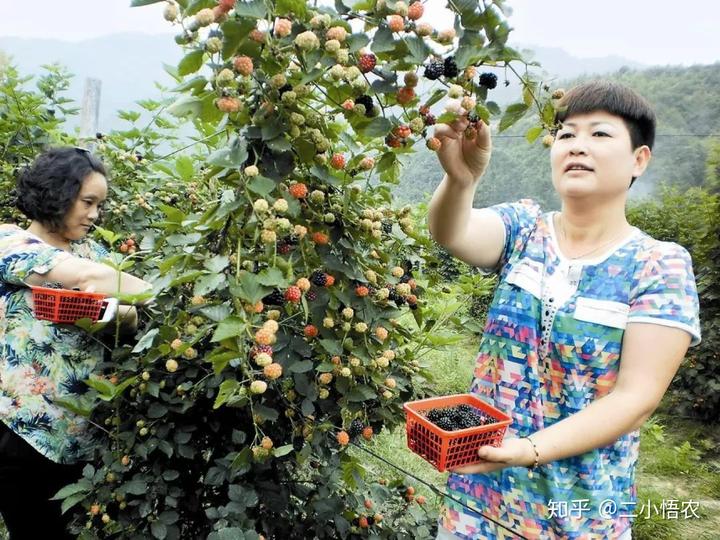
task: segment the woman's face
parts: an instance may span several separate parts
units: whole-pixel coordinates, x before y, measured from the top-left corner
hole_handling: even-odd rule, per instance
[[[577,115],[567,118],[558,132],[551,149],[551,162],[553,185],[562,199],[583,197],[590,195],[606,199],[625,195],[629,187],[631,178],[640,176],[644,172],[650,157],[650,150],[645,145],[633,150],[629,131],[621,117],[602,111]]]
[[[98,219],[101,207],[107,197],[107,182],[105,176],[97,172],[93,171],[83,180],[79,193],[64,220],[63,236],[69,240],[81,240],[88,232],[92,224]]]

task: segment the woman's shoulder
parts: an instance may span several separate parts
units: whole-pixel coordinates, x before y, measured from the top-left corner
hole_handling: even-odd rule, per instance
[[[678,264],[679,262],[692,264],[692,258],[688,250],[680,244],[676,242],[657,239],[638,228],[635,241],[636,251],[636,258],[640,261],[665,261],[671,264]]]
[[[4,244],[27,243],[31,243],[34,241],[41,241],[31,233],[15,224],[0,224],[0,240]]]

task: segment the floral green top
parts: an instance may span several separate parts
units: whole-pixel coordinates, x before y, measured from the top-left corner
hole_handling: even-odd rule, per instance
[[[14,225],[0,225],[0,420],[42,454],[56,463],[73,463],[88,457],[94,446],[85,419],[54,403],[56,399],[81,395],[89,389],[85,383],[103,356],[103,347],[94,337],[76,326],[57,324],[33,318],[30,288],[23,281],[32,273],[45,274],[70,255],[66,251],[50,246],[31,233]],[[109,253],[94,241],[86,239],[71,244],[72,255],[93,260],[102,260]]]

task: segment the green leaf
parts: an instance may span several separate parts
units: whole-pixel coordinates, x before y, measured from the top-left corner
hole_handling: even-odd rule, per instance
[[[92,376],[91,378],[85,380],[86,384],[97,391],[102,396],[108,397],[113,395],[114,391],[114,385],[108,381],[100,378],[96,376]]]
[[[225,319],[230,316],[231,308],[227,305],[223,304],[219,305],[208,306],[200,309],[200,313],[215,322],[219,322]]]
[[[86,493],[77,493],[64,499],[61,505],[61,513],[64,514],[71,508],[81,501],[86,497]]]
[[[197,76],[192,78],[185,81],[171,90],[174,92],[185,92],[189,90],[193,92],[196,92],[204,89],[207,84],[207,79],[203,76]]]
[[[408,47],[410,54],[408,60],[412,63],[416,63],[420,64],[424,63],[431,51],[423,38],[416,36],[406,38],[404,40]]]
[[[99,233],[106,242],[111,245],[118,239],[123,235],[119,234],[116,234],[109,230],[96,225],[94,230]]]
[[[276,187],[276,183],[271,179],[267,178],[263,176],[255,176],[252,180],[248,182],[247,186],[249,190],[255,193],[264,197],[270,194],[275,187]]]
[[[162,417],[166,415],[168,411],[168,407],[156,402],[151,404],[148,410],[147,414],[149,418],[153,419],[157,419]]]
[[[229,264],[229,257],[222,255],[217,255],[205,261],[204,266],[208,271],[218,273],[224,270]]]
[[[306,360],[302,361],[295,362],[290,365],[289,370],[294,373],[304,373],[311,370],[313,368],[313,364],[312,360]]]
[[[279,269],[274,267],[270,267],[262,271],[257,277],[258,282],[262,285],[270,287],[283,287],[287,284],[288,280],[285,279],[283,272]]]
[[[235,13],[241,17],[249,17],[259,19],[266,18],[267,10],[263,0],[244,1],[240,0],[235,3]]]
[[[528,109],[528,106],[524,103],[515,103],[507,107],[505,112],[501,119],[499,126],[499,131],[501,132],[507,129],[517,122],[521,118],[523,117]]]
[[[357,402],[364,401],[376,398],[377,396],[376,392],[370,387],[366,385],[358,385],[351,390],[347,395],[347,399],[350,401]]]
[[[58,491],[50,500],[61,500],[75,494],[81,493],[85,494],[90,492],[92,490],[92,486],[88,484],[86,480],[80,482],[65,486]]]
[[[213,406],[214,409],[217,409],[227,402],[241,386],[239,382],[235,380],[230,379],[222,382],[219,388],[218,393]]]
[[[244,321],[237,317],[229,317],[222,321],[217,327],[211,339],[212,342],[218,342],[228,338],[238,336],[245,332],[247,326]]]
[[[131,2],[131,6],[129,7],[138,7],[145,6],[166,1],[164,0],[132,0]]]
[[[171,114],[177,117],[191,116],[196,117],[201,115],[202,111],[203,100],[197,97],[186,95],[182,95],[181,97],[168,107],[167,111]]]
[[[295,14],[302,20],[304,18],[307,11],[307,5],[305,0],[277,0],[275,9],[278,15]]]
[[[178,65],[178,74],[182,76],[188,75],[199,70],[203,63],[204,51],[202,50],[195,50],[186,55],[180,62]]]
[[[369,137],[382,137],[386,135],[391,131],[392,127],[391,121],[383,117],[376,117],[364,127],[360,131],[361,134]]]
[[[217,273],[215,274],[205,275],[199,278],[195,283],[194,289],[193,291],[194,295],[204,296],[213,291],[217,290],[226,280],[226,276],[222,273]]]
[[[181,156],[176,159],[175,164],[175,170],[182,180],[190,180],[194,178],[195,174],[195,169],[193,160],[188,156]]]
[[[371,49],[374,53],[379,53],[392,51],[395,46],[395,42],[393,34],[387,26],[379,27],[373,38]]]
[[[148,489],[147,482],[143,480],[132,480],[125,483],[120,487],[118,491],[125,493],[136,495],[145,495]]]
[[[212,153],[207,159],[208,163],[221,167],[229,168],[242,166],[247,159],[248,155],[246,140],[235,137],[229,145],[221,148]]]
[[[492,115],[497,115],[501,114],[501,110],[499,106],[496,102],[492,101],[486,101],[485,105]]]
[[[146,333],[138,342],[135,346],[132,351],[134,353],[138,353],[146,350],[151,347],[156,335],[158,334],[159,330],[158,328],[154,328]]]
[[[242,297],[249,303],[253,304],[261,300],[265,296],[271,292],[272,288],[262,286],[259,282],[257,276],[248,272],[242,272],[239,279],[240,282],[239,291]]]
[[[529,129],[528,129],[525,136],[528,142],[532,144],[542,133],[544,128],[541,126],[535,126]]]
[[[346,43],[351,53],[354,53],[367,46],[370,41],[369,36],[365,33],[360,33],[356,34],[352,34],[346,38]]]
[[[430,107],[441,100],[446,95],[446,91],[442,90],[435,90],[431,96],[425,103],[426,107]]]
[[[322,348],[326,351],[331,355],[342,355],[342,349],[341,345],[337,340],[325,339],[320,339],[318,342]]]
[[[273,454],[276,457],[281,457],[286,455],[293,451],[294,449],[292,444],[288,445],[285,445],[274,449]]]
[[[158,520],[159,521],[153,521],[150,526],[153,537],[159,540],[164,540],[167,535],[167,528],[165,524]]]

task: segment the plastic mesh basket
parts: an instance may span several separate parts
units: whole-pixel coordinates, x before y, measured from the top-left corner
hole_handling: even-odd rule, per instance
[[[56,323],[72,324],[81,319],[88,318],[96,322],[100,315],[106,295],[102,293],[94,293],[42,287],[31,287],[35,318]]]
[[[510,417],[472,394],[460,394],[426,399],[405,403],[407,439],[408,448],[429,462],[440,472],[462,466],[479,463],[478,450],[482,445],[499,446],[511,421]],[[454,431],[445,431],[426,418],[426,412],[433,409],[456,406],[466,404],[495,419],[495,423]]]

